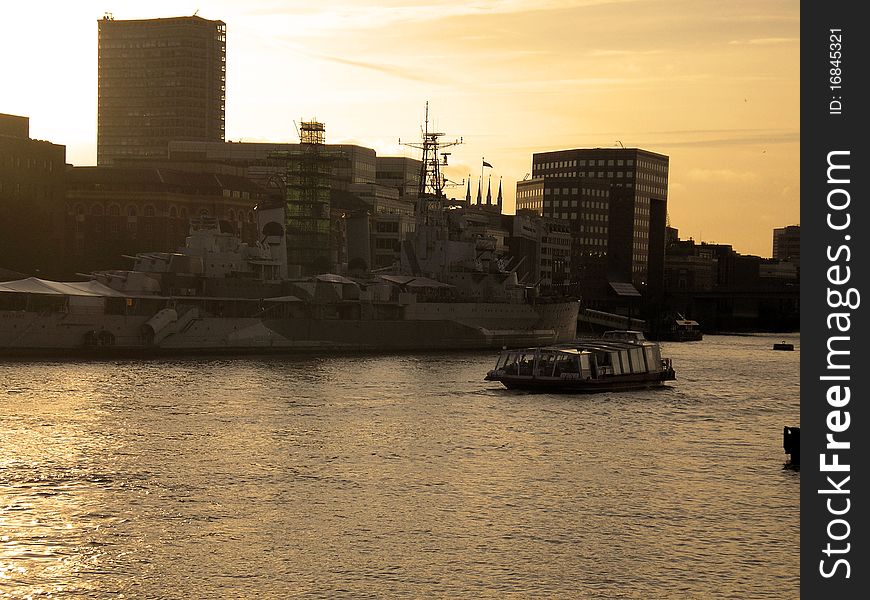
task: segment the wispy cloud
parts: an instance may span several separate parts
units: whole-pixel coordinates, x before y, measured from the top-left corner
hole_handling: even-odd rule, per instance
[[[622,49],[596,49],[587,53],[587,56],[595,58],[614,57],[621,57],[628,56],[633,57],[642,56],[657,55],[665,53],[667,51],[663,49],[637,50]]]
[[[688,171],[686,175],[688,179],[695,181],[710,183],[751,183],[759,180],[759,176],[756,172],[748,171],[740,172],[728,169],[699,169],[695,168]]]
[[[354,0],[335,0],[320,8],[311,8],[310,2],[275,2],[245,11],[247,15],[254,17],[284,18],[292,21],[291,31],[294,35],[301,36],[338,30],[355,30],[386,27],[404,23],[437,21],[457,17],[490,16],[494,15],[528,13],[632,3],[639,0],[538,0],[531,3],[526,0],[479,0],[463,3],[448,0],[432,1],[423,3],[418,0],[394,0],[390,2],[361,2]]]
[[[758,38],[742,40],[733,40],[728,43],[731,45],[767,45],[799,43],[799,38],[770,37],[772,38]]]
[[[333,56],[314,53],[306,52],[309,56],[316,58],[354,67],[375,71],[387,75],[404,79],[423,82],[430,84],[434,83],[431,74],[431,70],[427,72],[425,77],[412,69],[399,66],[387,63],[378,63],[354,60]]]
[[[742,134],[729,135],[726,131],[723,136],[711,137],[688,135],[682,136],[675,139],[664,139],[655,141],[656,145],[666,148],[683,147],[696,147],[717,148],[743,146],[763,146],[796,143],[800,142],[800,133],[796,131],[782,131],[778,132],[763,132],[756,134]]]

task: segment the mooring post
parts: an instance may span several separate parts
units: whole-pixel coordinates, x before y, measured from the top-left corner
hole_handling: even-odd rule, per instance
[[[800,464],[800,427],[791,427],[785,426],[783,430],[783,446],[785,453],[790,454],[790,459],[789,464],[799,466]]]

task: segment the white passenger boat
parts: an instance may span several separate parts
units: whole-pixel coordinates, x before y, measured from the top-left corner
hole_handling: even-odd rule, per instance
[[[523,389],[540,391],[584,393],[641,389],[663,386],[666,381],[675,380],[675,373],[670,359],[661,357],[661,349],[657,343],[646,340],[640,331],[608,331],[600,338],[579,339],[570,344],[502,351],[494,369],[488,372],[484,380],[501,382],[508,389]]]

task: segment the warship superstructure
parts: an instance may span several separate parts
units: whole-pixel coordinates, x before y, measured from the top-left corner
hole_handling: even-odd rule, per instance
[[[266,203],[255,210],[260,239],[252,244],[243,243],[228,224],[206,215],[192,220],[185,246],[175,252],[138,253],[131,269],[93,272],[89,281],[65,283],[30,278],[0,283],[0,353],[10,355],[33,353],[129,353],[146,354],[216,352],[379,351],[523,347],[568,342],[575,337],[579,302],[569,297],[540,297],[535,286],[522,285],[489,240],[463,235],[462,223],[443,195],[444,179],[439,169],[438,134],[429,134],[427,117],[416,232],[401,243],[401,258],[394,269],[348,275],[326,273],[302,277],[288,262],[288,202]]]

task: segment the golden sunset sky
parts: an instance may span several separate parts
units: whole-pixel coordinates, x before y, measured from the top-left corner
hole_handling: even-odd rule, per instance
[[[0,88],[0,112],[30,116],[31,137],[67,145],[67,161],[75,165],[95,165],[97,102],[97,21],[108,11],[118,20],[193,15],[227,22],[227,138],[234,141],[298,141],[293,122],[315,118],[326,124],[327,143],[356,143],[376,149],[379,155],[420,156],[396,143],[418,139],[426,100],[436,128],[450,139],[462,137],[465,143],[453,149],[448,176],[456,182],[471,175],[475,194],[483,156],[492,166],[493,195],[502,177],[508,212],[513,212],[515,183],[530,172],[533,152],[574,148],[625,146],[642,148],[670,156],[669,218],[683,238],[733,244],[737,252],[771,256],[772,228],[799,223],[799,16],[798,1],[566,0],[360,0],[303,1],[155,0],[148,1],[81,0],[3,3],[0,24],[0,52],[4,58]],[[464,187],[454,187],[447,193],[464,197]]]

